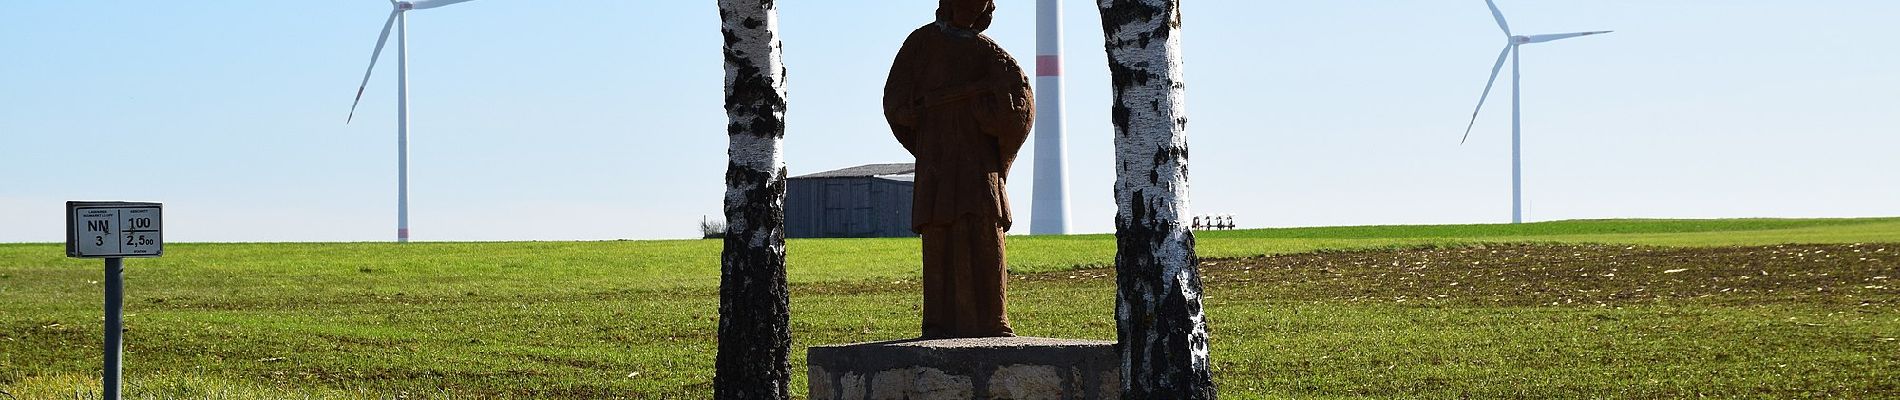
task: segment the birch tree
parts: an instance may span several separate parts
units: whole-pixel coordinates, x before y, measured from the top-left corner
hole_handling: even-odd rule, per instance
[[[723,36],[725,107],[728,116],[729,162],[725,176],[724,212],[727,222],[722,253],[718,338],[713,397],[720,399],[789,399],[790,351],[789,309],[785,270],[784,223],[785,167],[780,148],[785,128],[785,78],[774,0],[718,0]]]
[[[1212,399],[1216,397],[1210,367],[1207,326],[1202,307],[1202,291],[1192,229],[1183,223],[1188,214],[1188,147],[1186,142],[1185,91],[1180,33],[1180,0],[1098,0],[1113,84],[1112,116],[1115,134],[1117,176],[1114,190],[1118,207],[1116,216],[1117,324],[1121,355],[1123,399]]]

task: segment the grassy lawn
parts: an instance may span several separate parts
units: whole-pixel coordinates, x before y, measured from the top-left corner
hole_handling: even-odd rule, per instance
[[[1227,398],[1432,397],[1896,397],[1900,389],[1900,218],[1793,220],[1614,220],[1482,225],[1307,228],[1201,233],[1217,383]],[[127,392],[137,398],[427,398],[450,397],[700,398],[709,396],[716,318],[719,241],[653,241],[463,243],[171,244],[164,258],[127,261]],[[99,261],[66,259],[57,244],[5,244],[0,253],[0,399],[84,398],[97,388],[101,321]],[[796,393],[803,394],[803,346],[914,337],[919,317],[915,239],[825,239],[790,241]],[[1113,237],[1105,235],[1011,237],[1011,314],[1021,335],[1113,339]]]

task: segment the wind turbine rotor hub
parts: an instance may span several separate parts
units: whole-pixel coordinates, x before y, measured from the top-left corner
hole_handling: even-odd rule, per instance
[[[396,8],[400,10],[404,11],[413,10],[414,4],[408,1],[397,1],[396,4]]]
[[[1526,44],[1530,43],[1531,39],[1530,37],[1519,35],[1514,35],[1509,38],[1510,43],[1515,44]]]

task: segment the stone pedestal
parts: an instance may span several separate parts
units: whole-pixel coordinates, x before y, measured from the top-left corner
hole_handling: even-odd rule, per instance
[[[808,352],[810,400],[962,399],[1099,399],[1119,397],[1119,359],[1114,342],[1086,340],[1024,337],[922,340],[905,340],[811,347]]]

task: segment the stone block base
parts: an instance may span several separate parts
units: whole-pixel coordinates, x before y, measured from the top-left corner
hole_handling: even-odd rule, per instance
[[[1023,337],[921,340],[905,340],[811,347],[808,351],[809,398],[813,400],[1033,399],[1061,400],[1119,398],[1119,359],[1114,342],[1087,340]]]

